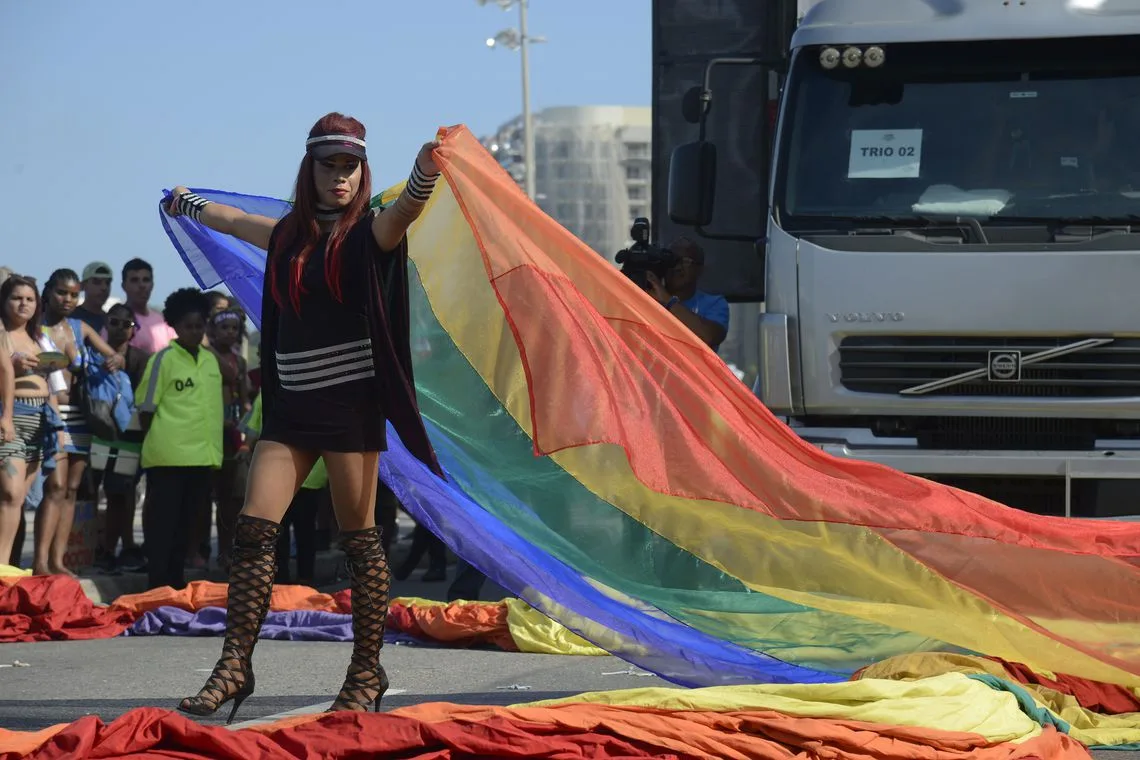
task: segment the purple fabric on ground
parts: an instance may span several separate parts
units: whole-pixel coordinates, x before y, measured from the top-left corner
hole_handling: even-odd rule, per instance
[[[321,611],[299,610],[269,612],[259,638],[275,640],[348,642],[352,640],[351,615]],[[147,636],[156,635],[179,636],[223,636],[225,627],[225,608],[210,607],[194,612],[171,606],[164,606],[146,613],[124,632],[123,636]],[[431,644],[402,633],[387,631],[384,638],[387,643],[425,645]]]
[[[300,610],[296,611],[269,612],[261,633],[261,639],[304,641],[352,641],[351,615],[319,611]],[[123,634],[129,636],[152,635],[190,636],[222,636],[225,629],[225,609],[220,607],[209,607],[193,612],[175,607],[164,606],[146,613]]]

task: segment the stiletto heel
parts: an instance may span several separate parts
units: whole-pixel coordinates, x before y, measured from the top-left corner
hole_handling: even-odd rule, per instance
[[[248,696],[252,693],[252,689],[247,692],[240,693],[234,696],[232,709],[226,723],[228,725],[232,724],[239,708]]]

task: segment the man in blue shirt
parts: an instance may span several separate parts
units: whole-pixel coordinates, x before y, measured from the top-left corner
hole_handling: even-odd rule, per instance
[[[648,273],[649,292],[667,309],[713,350],[717,350],[727,335],[729,324],[729,306],[725,297],[698,290],[698,285],[705,261],[704,251],[698,244],[686,237],[679,237],[669,248],[680,259],[675,267],[668,272],[663,282],[652,273]]]

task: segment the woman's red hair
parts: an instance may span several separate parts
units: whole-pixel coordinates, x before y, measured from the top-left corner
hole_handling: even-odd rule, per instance
[[[321,232],[316,218],[318,211],[316,197],[313,158],[306,152],[301,162],[295,186],[292,210],[282,219],[275,247],[268,260],[272,296],[280,308],[284,305],[282,295],[279,291],[277,273],[278,257],[300,246],[289,277],[289,300],[294,310],[300,312],[300,299],[304,291],[302,279],[305,263],[320,240]],[[371,175],[368,162],[363,160],[358,191],[332,230],[327,246],[324,264],[325,278],[331,293],[338,301],[342,300],[340,248],[350,229],[368,209],[371,196]],[[364,140],[366,131],[363,124],[354,118],[335,112],[326,115],[317,121],[309,133],[309,137],[344,133]]]

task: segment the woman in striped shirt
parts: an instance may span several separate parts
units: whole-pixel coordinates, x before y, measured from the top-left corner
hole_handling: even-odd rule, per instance
[[[15,545],[21,526],[25,496],[38,475],[42,462],[49,470],[54,464],[54,457],[58,447],[58,432],[62,427],[58,412],[57,394],[67,391],[61,370],[66,361],[49,338],[41,332],[41,304],[35,281],[13,274],[0,287],[0,316],[5,331],[0,334],[0,350],[10,357],[15,376],[12,409],[14,437],[0,444],[0,558],[18,557],[20,547]],[[51,351],[56,355],[41,362],[41,355]]]

